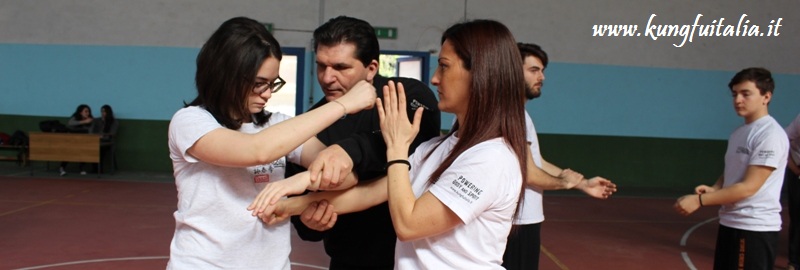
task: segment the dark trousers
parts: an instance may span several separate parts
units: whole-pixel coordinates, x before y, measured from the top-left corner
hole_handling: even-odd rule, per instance
[[[789,263],[796,267],[800,266],[800,180],[797,175],[787,168],[785,174],[784,182],[787,189],[789,221],[789,234],[788,257]]]
[[[778,243],[779,232],[761,232],[742,230],[720,225],[718,232],[715,251],[714,264],[714,270],[729,270],[733,269],[754,270],[774,269],[774,265]]]
[[[356,265],[352,265],[335,260],[331,259],[329,270],[394,270],[394,265],[382,266],[372,266]],[[368,257],[369,255],[364,254]]]
[[[509,235],[505,252],[503,258],[503,262],[502,266],[509,270],[534,270],[538,269],[541,243],[540,235],[541,223],[535,223],[537,224],[516,225]]]

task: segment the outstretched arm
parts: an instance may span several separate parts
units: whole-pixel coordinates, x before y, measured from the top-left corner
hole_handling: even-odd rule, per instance
[[[337,120],[345,113],[353,113],[373,106],[376,95],[373,87],[369,84],[362,81],[359,86],[353,88],[337,100],[338,104],[330,103],[265,129],[255,134],[247,134],[225,128],[218,128],[209,132],[199,139],[186,151],[191,155],[205,162],[221,166],[238,167],[244,167],[268,163],[282,157]]]
[[[264,211],[268,206],[276,204],[280,199],[288,195],[294,195],[303,193],[306,190],[310,190],[314,191],[319,190],[319,181],[313,182],[310,178],[310,173],[307,171],[295,175],[281,181],[274,182],[267,184],[248,207],[247,209],[251,211],[254,216]],[[357,182],[354,176],[351,174],[344,180],[341,185],[337,186],[337,189],[346,189],[354,186]]]
[[[589,196],[600,199],[605,199],[607,198],[617,191],[616,184],[602,177],[592,177],[594,178],[581,180],[572,188],[580,190],[587,194]],[[547,174],[554,175],[560,175],[564,170],[542,158],[542,168]]]
[[[386,177],[380,179],[357,185],[355,187],[345,190],[318,192],[293,197],[281,200],[274,204],[267,204],[263,211],[259,212],[257,215],[264,222],[271,225],[284,220],[291,216],[299,215],[312,203],[326,201],[331,205],[335,205],[336,213],[341,214],[362,211],[386,201],[387,199]]]
[[[529,147],[527,150],[527,171],[526,184],[537,187],[544,190],[548,190],[569,189],[574,187],[580,183],[584,176],[569,169],[560,170],[556,167],[557,170],[550,168],[551,171],[559,174],[552,175],[547,171],[548,167],[543,165],[544,169],[537,167],[533,161]],[[544,159],[542,164],[545,164]]]

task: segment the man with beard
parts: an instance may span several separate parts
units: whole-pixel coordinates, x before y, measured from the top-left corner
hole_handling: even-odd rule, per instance
[[[527,185],[518,214],[513,223],[516,227],[509,236],[503,260],[503,266],[507,269],[538,269],[541,238],[540,234],[541,224],[544,220],[542,200],[542,190],[549,190],[573,188],[581,190],[591,197],[605,199],[616,191],[616,185],[604,178],[600,177],[580,181],[577,185],[573,186],[565,181],[560,177],[564,170],[546,161],[541,155],[536,131],[530,116],[526,113],[527,140],[530,146],[530,157],[539,169],[528,167],[528,177],[537,181],[535,186]],[[526,82],[526,97],[530,100],[540,96],[545,77],[544,71],[548,63],[548,56],[537,44],[517,43],[523,60],[524,77]]]

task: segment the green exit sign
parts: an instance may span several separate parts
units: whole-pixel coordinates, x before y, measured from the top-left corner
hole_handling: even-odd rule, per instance
[[[267,30],[271,33],[273,33],[273,24],[271,23],[262,23],[264,22],[260,23],[265,26]]]
[[[396,39],[397,37],[397,28],[393,27],[374,27],[376,34],[377,38],[382,39]]]

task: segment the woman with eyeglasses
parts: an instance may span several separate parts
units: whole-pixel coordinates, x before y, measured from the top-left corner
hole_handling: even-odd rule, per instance
[[[418,109],[412,122],[408,119],[403,85],[390,83],[384,89],[383,99],[377,102],[383,136],[387,146],[387,177],[343,191],[320,192],[278,200],[283,193],[299,193],[311,182],[310,178],[300,175],[272,185],[263,191],[248,209],[269,224],[301,213],[310,202],[327,200],[339,214],[357,211],[388,200],[392,222],[398,238],[395,250],[395,269],[502,269],[502,256],[523,189],[528,166],[533,166],[525,136],[524,95],[525,86],[520,55],[511,32],[500,22],[488,20],[475,20],[453,25],[444,32],[437,68],[431,81],[439,91],[439,110],[454,114],[457,120],[450,133],[422,143],[409,158],[409,146],[418,132],[422,111]],[[571,178],[582,179],[579,174],[570,171]]]
[[[279,76],[279,62],[282,56],[279,44],[263,25],[249,18],[237,17],[223,23],[202,47],[198,55],[195,81],[198,93],[197,97],[174,115],[169,125],[168,142],[178,194],[178,204],[174,216],[176,223],[174,235],[171,243],[168,269],[290,269],[290,225],[287,221],[274,227],[267,227],[244,210],[267,183],[282,180],[287,160],[306,165],[324,146],[313,136],[343,116],[373,106],[375,98],[375,89],[365,82],[336,101],[291,119],[286,115],[268,112],[264,108],[273,93],[279,90],[285,83]]]

